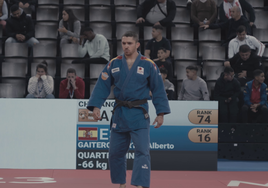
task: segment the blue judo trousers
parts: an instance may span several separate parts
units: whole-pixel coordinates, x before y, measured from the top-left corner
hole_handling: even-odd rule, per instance
[[[131,69],[129,70],[124,54],[113,59],[109,62],[101,73],[89,100],[87,108],[92,111],[96,107],[101,108],[110,93],[111,86],[114,85],[114,94],[115,98],[121,101],[134,101],[148,99],[150,98],[149,91],[151,91],[153,96],[152,101],[156,109],[156,114],[162,113],[166,114],[170,113],[169,105],[161,75],[157,66],[153,61],[143,56],[139,52],[139,54]],[[150,162],[150,139],[149,134],[150,126],[150,122],[149,118],[146,118],[143,112],[140,108],[131,108],[124,106],[120,106],[122,107],[116,108],[111,123],[111,130],[109,154],[109,161],[112,183],[122,184],[126,183],[126,154],[129,148],[130,142],[132,140],[135,147],[135,156],[131,184],[137,186],[150,187],[150,171],[151,167]],[[146,103],[139,105],[142,107],[148,112],[148,104]]]

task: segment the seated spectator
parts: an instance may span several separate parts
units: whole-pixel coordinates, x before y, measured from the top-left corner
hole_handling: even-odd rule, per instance
[[[184,79],[182,84],[178,99],[179,100],[204,100],[209,101],[209,95],[207,85],[205,81],[198,76],[197,75],[198,68],[195,66],[189,66],[187,67],[186,68],[186,72],[187,78]]]
[[[241,15],[246,18],[246,14],[245,13],[246,11],[249,15],[250,26],[254,26],[253,25],[255,21],[255,12],[252,6],[245,0],[224,0],[221,4],[219,8],[219,16],[220,22],[224,22],[232,18],[231,13],[231,11],[232,7],[236,6],[239,7],[240,10],[242,10]]]
[[[241,110],[242,120],[243,123],[247,123],[254,119],[259,115],[261,116],[261,123],[268,123],[268,112],[267,95],[268,91],[267,89],[267,85],[263,83],[265,78],[264,76],[264,72],[261,70],[255,70],[254,73],[254,79],[246,84],[246,87],[244,91],[244,101],[245,103]]]
[[[5,21],[8,17],[8,11],[7,4],[4,0],[0,0],[0,25],[4,26],[3,27],[3,29],[5,29],[6,23],[6,21]]]
[[[238,108],[238,98],[241,92],[241,89],[240,84],[236,78],[234,78],[234,70],[230,67],[225,67],[224,71],[216,82],[214,90],[214,97],[219,103],[219,122],[224,123],[236,123],[237,121],[237,116],[239,111]]]
[[[165,27],[169,26],[173,26],[172,20],[173,21],[174,20],[176,13],[176,5],[174,1],[172,0],[146,0],[138,7],[137,14],[138,20],[137,18],[136,24],[139,24],[153,26],[160,25]]]
[[[170,55],[171,47],[170,43],[166,38],[162,36],[163,27],[159,25],[155,25],[157,26],[153,26],[152,31],[152,36],[153,38],[149,41],[148,42],[145,48],[145,56],[153,60],[154,61],[158,61],[158,50],[162,47],[166,49],[166,54],[165,59],[169,59]]]
[[[28,98],[55,98],[53,94],[52,95],[54,88],[54,81],[52,77],[48,75],[47,68],[47,63],[48,62],[44,61],[42,63],[37,65],[36,70],[36,75],[30,78],[28,85],[28,90],[29,94],[25,97]]]
[[[164,85],[164,87],[166,91],[168,100],[172,100],[176,99],[174,97],[174,87],[173,83],[171,83],[167,78],[166,80],[168,73],[167,68],[166,70],[163,66],[162,68],[161,66],[160,71]]]
[[[241,16],[241,11],[238,6],[233,6],[235,7],[231,8],[231,16],[232,18],[227,20],[227,21],[221,23],[217,23],[208,25],[204,25],[200,26],[203,27],[205,29],[209,28],[212,29],[220,29],[218,28],[224,29],[228,28],[228,30],[226,38],[226,42],[228,42],[232,39],[236,37],[236,32],[239,26],[244,25],[248,34],[251,34],[251,32],[249,24],[246,18]]]
[[[85,84],[82,78],[76,76],[76,70],[72,68],[70,68],[67,70],[66,79],[62,80],[60,84],[59,98],[82,99],[84,99],[85,89]]]
[[[81,25],[80,21],[76,18],[71,9],[64,9],[62,13],[62,18],[59,23],[59,27],[58,32],[59,30],[61,41],[60,40],[60,45],[62,48],[62,44],[71,43],[74,41],[74,38],[79,38],[81,29]]]
[[[35,38],[34,37],[34,26],[31,18],[27,16],[26,17],[25,11],[24,13],[22,9],[20,9],[18,5],[15,4],[11,6],[11,17],[7,19],[6,29],[6,33],[9,38],[6,41],[6,43],[27,43],[29,47],[33,47],[32,46],[39,43],[39,41]]]
[[[239,26],[237,30],[237,37],[231,40],[229,44],[228,57],[231,58],[236,54],[239,52],[239,47],[244,44],[246,44],[250,47],[252,51],[256,52],[256,54],[261,58],[265,50],[265,45],[253,36],[251,36],[247,35],[246,30],[247,29],[243,26]]]
[[[230,66],[234,69],[236,78],[237,78],[241,85],[241,86],[245,86],[246,83],[254,78],[253,74],[254,70],[258,69],[262,69],[261,68],[260,58],[254,53],[251,53],[251,50],[249,46],[245,44],[243,45],[241,45],[239,49],[239,53],[237,54],[228,61],[224,62],[225,67],[226,66]]]
[[[108,63],[109,59],[110,59],[109,50],[109,45],[107,40],[103,35],[99,34],[95,34],[93,30],[91,28],[87,27],[84,31],[82,36],[80,36],[80,42],[77,38],[73,38],[73,41],[80,44],[78,48],[78,52],[80,56],[80,57],[84,57],[88,54],[89,58],[85,58],[82,60],[74,60],[73,63],[96,63],[104,64]]]
[[[12,0],[9,2],[14,3],[15,3],[22,9],[26,9],[30,8],[32,12],[32,15],[35,15],[35,10],[36,2],[38,1],[34,0]]]
[[[167,61],[166,61],[165,57],[166,59],[166,49],[164,48],[160,48],[158,51],[158,61],[155,62],[159,68],[159,69],[163,67],[164,68],[166,69],[168,73],[167,76],[168,80],[172,82],[173,78],[173,70],[171,62]]]
[[[215,1],[216,0],[196,0],[192,3],[191,8],[191,18],[194,23],[196,26],[200,26],[206,24],[208,25],[215,22],[217,17],[217,7]]]

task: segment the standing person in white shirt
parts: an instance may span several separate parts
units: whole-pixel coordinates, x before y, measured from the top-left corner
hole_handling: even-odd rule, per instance
[[[229,42],[228,57],[231,58],[236,54],[239,52],[239,47],[242,45],[247,44],[252,50],[256,52],[256,54],[261,58],[265,50],[265,45],[253,36],[247,35],[246,29],[245,26],[242,25],[238,27],[237,32],[237,37],[233,39]]]
[[[84,29],[83,34],[84,35],[80,36],[80,42],[76,37],[74,40],[75,43],[79,43],[78,52],[79,56],[83,58],[84,57],[88,54],[89,58],[85,58],[81,60],[75,60],[72,62],[77,64],[81,63],[85,63],[92,64],[90,63],[101,64],[107,64],[110,59],[109,49],[109,45],[107,40],[103,35],[94,33],[93,29],[88,27]]]

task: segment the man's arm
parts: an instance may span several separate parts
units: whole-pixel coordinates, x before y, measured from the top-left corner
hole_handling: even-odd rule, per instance
[[[8,10],[6,2],[4,0],[2,10],[2,16],[0,18],[2,20],[6,20],[8,17]]]
[[[257,39],[255,37],[251,36],[250,35],[250,39],[254,46],[258,49],[257,54],[259,57],[262,57],[265,50],[265,45]]]
[[[159,21],[161,25],[166,25],[164,24],[170,23],[174,20],[176,13],[176,4],[172,1],[169,2],[171,3],[168,8],[169,9],[167,13],[167,17],[160,21]]]
[[[64,98],[64,99],[68,98],[69,93],[69,89],[67,89],[67,85],[64,83],[64,79],[63,81],[61,81],[60,85],[59,94],[59,98]],[[68,81],[67,79],[67,83],[68,85]]]
[[[97,46],[95,46],[97,49],[96,53],[91,55],[90,58],[100,58],[104,53],[106,47],[109,46],[106,38],[101,38],[98,42]]]
[[[6,35],[9,37],[15,38],[16,40],[16,36],[17,32],[14,30],[13,29],[9,21],[9,19],[5,22],[7,22],[6,25]]]
[[[78,46],[78,53],[79,57],[83,58],[87,53],[87,49],[88,50],[87,48],[88,44],[88,40],[87,43],[86,41],[84,45],[82,40],[85,40],[81,38],[80,39],[81,44],[79,45]]]
[[[199,20],[196,15],[197,15],[196,6],[196,2],[198,1],[194,1],[191,6],[191,18],[193,22],[199,24],[200,21]]]
[[[235,52],[235,43],[233,39],[229,42],[228,49],[228,57],[229,59],[233,57],[236,53]]]
[[[209,101],[210,100],[209,95],[209,94],[206,82],[203,80],[200,84],[201,94],[202,92],[203,98],[205,101]]]
[[[239,96],[241,92],[241,86],[239,82],[236,78],[234,78],[235,80],[235,91],[233,95],[231,96],[232,100],[236,100]]]
[[[221,81],[217,80],[215,85],[214,92],[214,99],[218,101],[223,101],[227,98],[226,97],[222,97],[221,94],[221,89],[220,91],[221,85],[220,87],[220,82]]]
[[[80,80],[76,80],[76,85],[77,89],[74,90],[75,96],[77,99],[84,99],[85,91],[85,85],[84,81],[79,79]]]
[[[249,106],[253,104],[250,102],[251,93],[251,90],[248,85],[249,84],[244,85],[246,86],[244,90],[244,103]]]
[[[242,10],[244,10],[249,13],[250,18],[249,19],[251,23],[254,23],[255,21],[255,12],[252,6],[245,0],[239,0],[239,2],[241,6]]]
[[[208,20],[210,24],[211,23],[215,22],[215,21],[217,18],[217,7],[215,1],[211,1],[212,3],[211,10],[212,8],[212,15],[210,19]]]
[[[183,100],[183,98],[185,91],[184,84],[184,80],[182,83],[181,89],[179,93],[178,100]]]
[[[261,87],[261,94],[260,92],[261,98],[260,106],[261,105],[263,105],[267,103],[267,86],[265,87],[263,86],[264,84],[261,85],[262,89]]]
[[[29,40],[30,38],[34,37],[34,26],[31,18],[27,16],[26,17],[28,24],[28,30],[26,35],[25,36],[25,41]]]

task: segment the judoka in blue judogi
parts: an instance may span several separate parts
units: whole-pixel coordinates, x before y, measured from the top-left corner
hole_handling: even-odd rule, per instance
[[[94,107],[100,109],[103,104],[110,93],[111,86],[114,85],[114,95],[116,99],[115,103],[114,112],[111,122],[111,130],[109,154],[109,161],[112,183],[122,184],[126,184],[126,156],[131,140],[133,141],[135,148],[135,156],[131,184],[137,186],[150,187],[150,171],[151,167],[150,160],[150,141],[149,136],[150,124],[150,120],[148,116],[148,108],[147,99],[150,99],[149,92],[151,91],[153,96],[152,101],[156,109],[156,115],[170,113],[170,110],[167,97],[165,92],[161,75],[155,63],[151,60],[138,53],[135,61],[130,69],[129,69],[126,58],[124,54],[113,59],[109,62],[101,73],[90,98],[88,104],[88,109],[93,111]]]

